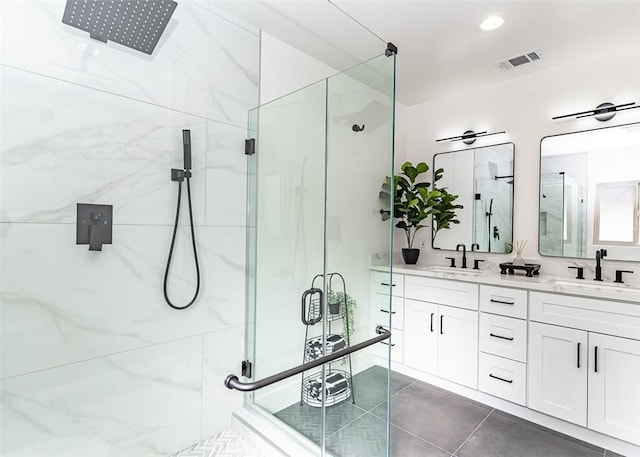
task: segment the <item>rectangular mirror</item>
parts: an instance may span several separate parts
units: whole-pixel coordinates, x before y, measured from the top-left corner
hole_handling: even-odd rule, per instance
[[[459,195],[456,203],[464,206],[456,212],[460,224],[452,225],[450,229],[440,230],[433,241],[434,249],[455,250],[458,244],[463,243],[469,248],[476,242],[476,252],[512,253],[513,231],[513,185],[514,143],[506,143],[470,149],[436,154],[433,161],[433,170],[444,169],[443,177],[438,183],[438,187],[446,187],[450,193]]]
[[[545,137],[541,142],[539,242],[540,255],[585,258],[594,258],[596,250],[603,248],[608,250],[608,258],[617,260],[640,261],[640,123],[631,124]]]

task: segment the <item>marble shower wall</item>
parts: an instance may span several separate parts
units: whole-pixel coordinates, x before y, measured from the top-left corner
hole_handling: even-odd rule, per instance
[[[199,0],[181,0],[152,57],[113,43],[103,44],[89,39],[87,34],[60,23],[66,1],[2,0],[0,211],[0,456],[166,456],[229,427],[231,412],[242,405],[242,396],[221,386],[225,374],[236,371],[244,352],[245,157],[243,153],[247,111],[258,104],[259,31]],[[193,160],[192,196],[202,280],[200,296],[193,308],[178,313],[163,302],[162,282],[175,212],[177,185],[170,181],[170,169],[182,167],[182,129],[191,129]],[[75,214],[77,202],[114,205],[113,244],[96,253],[75,244]],[[169,289],[173,301],[183,304],[191,297],[195,286],[186,207],[184,200]]]

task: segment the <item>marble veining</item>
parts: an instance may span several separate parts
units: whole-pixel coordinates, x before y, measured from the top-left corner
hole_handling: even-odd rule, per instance
[[[149,348],[53,369],[1,381],[2,399],[3,440],[0,446],[1,454],[8,457],[30,455],[63,455],[71,457],[108,455],[158,457],[168,454],[200,439],[197,425],[199,421],[202,348],[201,336]]]
[[[10,69],[2,69],[2,82],[9,104],[3,113],[3,149],[1,159],[1,169],[4,217],[3,222],[53,222],[75,223],[76,202],[114,204],[114,224],[169,224],[173,222],[177,191],[176,184],[170,180],[170,169],[182,167],[182,128],[191,129],[193,162],[192,193],[196,223],[204,224],[206,144],[206,122],[201,119],[65,83]],[[36,181],[39,186],[25,185]]]
[[[67,224],[13,224],[21,227],[10,230],[8,238],[3,239],[1,311],[3,318],[0,324],[1,360],[2,375],[6,377],[57,366],[242,324],[244,313],[244,228],[201,227],[196,234],[201,262],[202,286],[197,305],[187,313],[177,313],[167,307],[162,296],[162,280],[171,231],[171,227],[135,226],[119,227],[114,234],[114,244],[105,246],[103,253],[91,253],[83,246],[75,246],[74,227]],[[169,289],[171,297],[180,303],[191,297],[195,288],[189,230],[185,227],[180,229]]]
[[[153,55],[148,56],[115,43],[97,43],[81,31],[61,23],[65,0],[31,1],[8,0],[3,2],[2,30],[3,44],[3,64],[129,97],[215,120],[242,126],[246,125],[246,111],[256,105],[258,87],[259,37],[252,33],[189,1],[180,2]],[[42,42],[47,42],[47,54],[43,59]]]

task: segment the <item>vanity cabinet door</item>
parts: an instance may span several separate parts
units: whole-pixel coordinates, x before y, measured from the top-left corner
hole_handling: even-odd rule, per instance
[[[587,418],[587,332],[580,330],[539,323],[531,322],[529,328],[528,389],[528,404],[530,408],[582,426],[586,426]]]
[[[404,364],[408,366],[428,373],[437,374],[438,336],[439,325],[438,316],[438,305],[430,303],[405,299],[404,308],[405,321],[404,326],[404,338],[406,343],[404,349]]]
[[[440,305],[439,310],[440,316],[439,320],[438,345],[438,375],[454,382],[476,389],[477,385],[478,365],[478,312]]]
[[[633,340],[594,333],[589,333],[589,403],[588,428],[640,445],[640,341]]]

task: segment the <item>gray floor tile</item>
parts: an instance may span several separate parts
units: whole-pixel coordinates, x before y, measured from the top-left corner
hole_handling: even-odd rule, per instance
[[[334,434],[328,437],[326,444],[327,450],[337,457],[386,457],[387,453],[387,442],[386,438],[387,430],[386,423],[382,420],[369,414],[365,414],[354,422],[343,428]]]
[[[379,366],[373,366],[362,372],[355,375],[353,379],[354,392],[357,406],[368,411],[387,400],[387,369]],[[392,395],[414,382],[413,379],[398,373],[392,372],[391,377],[391,393]]]
[[[392,426],[391,431],[391,455],[395,457],[450,457],[451,454],[428,443],[421,439],[416,437],[397,427]]]
[[[542,457],[603,457],[603,450],[597,451],[590,446],[586,446],[573,439],[567,439],[554,432],[542,428],[528,422],[495,410],[455,455],[459,457]]]
[[[322,436],[321,419],[321,408],[315,408],[305,404],[301,406],[297,402],[275,414],[275,416],[296,430],[303,435],[316,443],[320,442]],[[364,411],[352,405],[350,400],[346,400],[336,405],[326,408],[326,432],[328,436],[363,415]]]
[[[491,408],[450,393],[426,387],[420,383],[414,383],[392,398],[391,423],[449,452],[454,452],[490,412]]]

